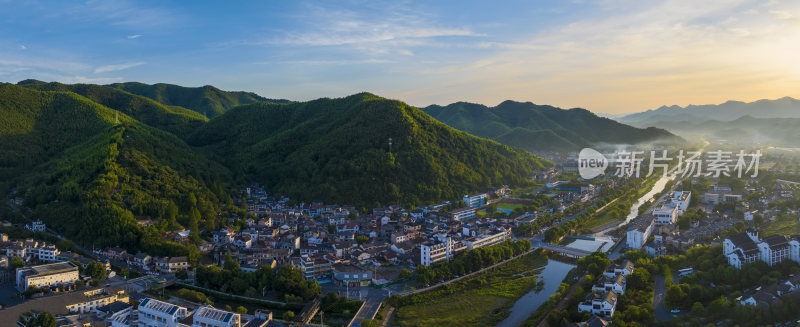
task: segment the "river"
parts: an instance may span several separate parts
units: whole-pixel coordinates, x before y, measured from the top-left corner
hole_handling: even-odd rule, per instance
[[[639,215],[639,207],[651,199],[657,194],[663,191],[669,181],[673,179],[675,175],[671,175],[662,177],[655,183],[651,190],[638,199],[637,202],[632,205],[629,213],[626,217],[625,221],[616,226],[615,228],[621,227],[627,224],[634,219]]]
[[[544,282],[544,288],[538,293],[534,290],[524,295],[516,301],[514,305],[510,308],[511,312],[509,316],[498,324],[497,327],[514,327],[518,326],[523,322],[542,304],[548,300],[551,295],[555,293],[568,272],[576,266],[573,265],[549,259],[547,264],[537,278],[542,278]]]

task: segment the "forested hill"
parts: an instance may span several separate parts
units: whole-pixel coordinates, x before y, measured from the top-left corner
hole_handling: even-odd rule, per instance
[[[132,94],[122,90],[106,86],[90,84],[65,84],[54,82],[47,83],[35,80],[25,80],[17,84],[32,89],[44,91],[59,91],[72,92],[83,96],[94,102],[110,108],[115,109],[153,127],[159,128],[181,137],[185,136],[209,120],[197,112],[182,107],[162,104],[146,97]]]
[[[230,174],[225,168],[197,154],[175,135],[142,123],[72,92],[39,91],[8,84],[0,85],[0,189],[3,197],[22,197],[25,210],[13,212],[3,205],[2,217],[20,222],[22,212],[27,211],[28,218],[41,218],[51,227],[78,241],[100,247],[118,245],[131,249],[145,249],[152,254],[187,255],[195,248],[164,241],[163,236],[166,231],[187,228],[199,237],[199,227],[213,228],[222,206],[230,202]],[[144,229],[137,224],[137,219],[151,219],[157,223]]]
[[[207,85],[200,87],[187,87],[170,84],[159,83],[151,85],[135,82],[128,82],[126,83],[116,83],[109,86],[152,99],[166,105],[174,105],[190,109],[202,114],[210,118],[215,117],[236,106],[260,102],[287,103],[291,101],[280,99],[268,99],[251,92],[235,91],[224,91],[212,86]]]
[[[447,106],[432,105],[421,109],[436,119],[446,124],[474,135],[490,138],[507,145],[521,148],[532,152],[543,151],[574,151],[584,147],[605,144],[671,143],[684,141],[666,130],[655,128],[638,128],[623,124],[610,119],[599,117],[587,110],[578,108],[566,110],[546,105],[538,105],[528,102],[505,101],[495,107],[488,107],[483,105],[463,102],[454,103]]]
[[[71,239],[98,247],[119,245],[133,251],[143,250],[156,255],[196,255],[196,247],[173,243],[168,233],[188,229],[194,242],[199,242],[200,231],[210,231],[227,222],[227,218],[244,212],[232,200],[240,186],[250,181],[262,182],[273,193],[288,195],[299,201],[317,200],[370,207],[386,204],[420,204],[457,198],[466,193],[504,184],[515,185],[527,183],[529,174],[549,163],[529,153],[461,132],[439,122],[417,108],[366,93],[338,99],[322,99],[299,103],[258,102],[236,107],[211,120],[183,107],[161,104],[150,99],[107,86],[50,83],[28,80],[17,85],[0,83],[0,218],[20,223],[39,218]],[[8,205],[14,197],[23,199],[22,207]]]
[[[308,102],[287,104],[259,103],[235,108],[212,120],[189,139],[191,145],[205,148],[233,171],[264,183],[276,192],[296,198],[359,204],[423,203],[443,199],[451,199],[492,186],[525,183],[531,171],[548,163],[523,151],[470,135],[442,124],[420,110],[401,102],[363,93],[339,99],[320,99]],[[389,137],[393,142],[389,152]]]

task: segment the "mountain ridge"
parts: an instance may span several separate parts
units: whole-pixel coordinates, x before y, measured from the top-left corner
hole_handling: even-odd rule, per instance
[[[506,100],[494,107],[466,102],[457,102],[445,106],[433,105],[421,109],[438,120],[451,126],[475,135],[491,138],[508,145],[522,148],[531,152],[546,151],[573,151],[584,147],[602,144],[619,144],[669,141],[680,142],[679,138],[665,131],[656,129],[640,129],[625,125],[604,117],[600,117],[583,108],[563,109],[548,105],[538,105],[531,102],[521,102]]]

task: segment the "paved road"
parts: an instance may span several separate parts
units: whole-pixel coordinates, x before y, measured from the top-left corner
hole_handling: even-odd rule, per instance
[[[672,315],[669,311],[665,306],[665,293],[666,295],[665,277],[661,275],[656,275],[655,278],[654,296],[653,300],[652,305],[654,309],[654,315],[658,321],[665,321],[671,319]]]
[[[384,298],[384,291],[377,289],[369,289],[365,299],[363,300],[365,301],[363,305],[353,318],[348,326],[358,326],[363,320],[368,319],[373,319],[377,313],[380,308],[382,302]]]

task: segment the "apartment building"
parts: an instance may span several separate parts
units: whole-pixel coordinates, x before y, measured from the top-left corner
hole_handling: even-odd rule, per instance
[[[17,268],[16,273],[16,285],[19,290],[25,290],[32,286],[41,287],[47,287],[75,283],[79,278],[79,268],[70,262],[60,262],[36,266]]]

